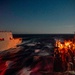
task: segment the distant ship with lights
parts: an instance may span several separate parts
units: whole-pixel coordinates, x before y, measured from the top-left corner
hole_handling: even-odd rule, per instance
[[[12,32],[8,31],[0,31],[0,51],[2,51],[7,50],[11,48],[15,48],[18,44],[21,44],[22,40],[22,38],[13,38]]]

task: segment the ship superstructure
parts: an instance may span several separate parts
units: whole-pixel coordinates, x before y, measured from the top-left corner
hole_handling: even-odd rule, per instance
[[[0,51],[6,50],[12,48],[16,47],[16,46],[22,42],[22,38],[13,38],[12,32],[2,31],[0,31]]]

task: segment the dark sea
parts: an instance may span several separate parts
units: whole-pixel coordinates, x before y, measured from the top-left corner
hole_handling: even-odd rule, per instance
[[[74,36],[74,34],[13,34],[13,37],[16,38],[22,38],[22,44],[18,45],[17,48],[16,48],[9,50],[5,51],[2,53],[0,53],[1,54],[0,57],[0,75],[61,75],[59,74],[63,75],[67,75],[62,73],[66,73],[62,71],[67,71],[63,69],[65,68],[62,69],[63,66],[60,65],[62,65],[60,57],[59,59],[57,54],[56,53],[57,58],[54,57],[54,51],[56,47],[55,46],[55,41],[56,39],[60,39],[60,40],[64,39],[68,40],[68,39],[72,40]],[[14,51],[18,51],[16,50],[21,49],[18,52],[14,53],[12,52]]]
[[[69,39],[74,37],[74,34],[13,34],[14,37],[20,37],[24,40],[28,39],[26,40],[30,39],[34,38],[32,39],[37,38],[51,38],[56,37],[60,38]]]

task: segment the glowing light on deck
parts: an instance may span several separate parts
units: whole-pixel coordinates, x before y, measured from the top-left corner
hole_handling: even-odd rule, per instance
[[[63,49],[67,50],[70,49],[75,50],[75,43],[72,42],[74,41],[68,40],[64,40],[63,43],[59,40],[56,40],[56,42],[55,46],[58,47],[58,50],[62,50]]]

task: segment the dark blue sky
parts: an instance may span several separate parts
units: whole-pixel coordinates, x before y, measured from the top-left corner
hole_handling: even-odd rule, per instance
[[[14,33],[28,33],[26,34],[30,33],[28,34],[40,33],[38,34],[45,33],[43,34],[48,33],[46,34],[55,33],[73,33],[75,30],[75,0],[0,0],[0,30],[12,31]]]

